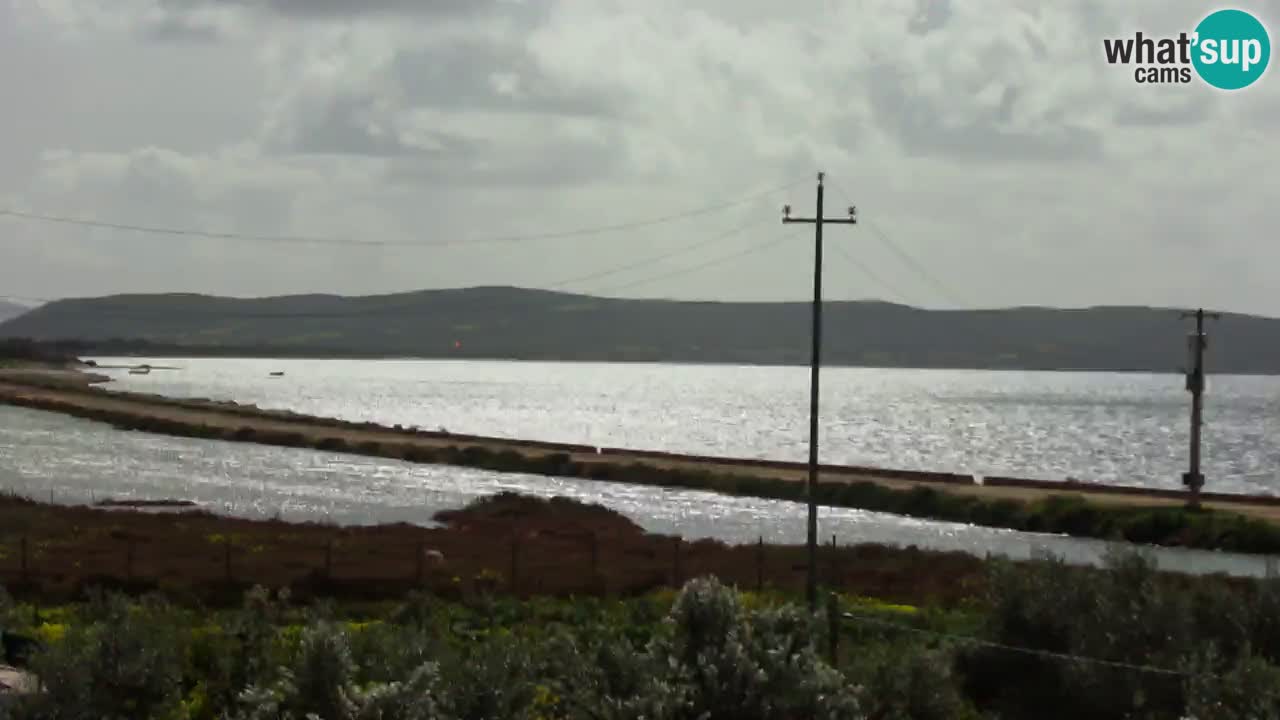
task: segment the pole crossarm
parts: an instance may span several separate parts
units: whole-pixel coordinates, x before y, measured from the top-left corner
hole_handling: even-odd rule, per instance
[[[822,221],[823,224],[857,224],[856,217],[850,217],[848,218],[824,218]],[[784,217],[783,224],[817,224],[816,218],[798,218]],[[854,207],[849,209],[853,211]]]

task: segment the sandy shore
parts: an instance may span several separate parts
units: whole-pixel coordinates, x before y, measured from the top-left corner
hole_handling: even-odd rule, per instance
[[[803,463],[746,460],[471,436],[340,421],[229,403],[170,399],[137,393],[113,393],[94,386],[94,376],[74,371],[0,370],[0,402],[99,419],[159,420],[175,425],[197,427],[214,435],[231,435],[248,427],[244,441],[271,443],[270,435],[288,435],[308,446],[336,438],[349,447],[362,446],[381,448],[367,453],[404,460],[407,449],[482,448],[494,452],[509,451],[533,458],[564,452],[572,460],[585,465],[606,464],[625,465],[641,461],[651,466],[727,473],[803,481],[808,473]],[[993,500],[1035,501],[1051,495],[1069,493],[1098,504],[1137,507],[1179,506],[1185,503],[1182,494],[1175,491],[997,477],[985,478],[981,486],[962,475],[839,466],[822,466],[820,482],[871,482],[901,491],[927,485],[941,492]],[[1280,521],[1280,497],[1204,494],[1205,506],[1275,522]]]

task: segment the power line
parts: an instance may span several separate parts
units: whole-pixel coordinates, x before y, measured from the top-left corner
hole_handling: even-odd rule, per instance
[[[935,639],[946,640],[960,644],[979,646],[1019,654],[1063,661],[1124,669],[1156,675],[1187,677],[1195,676],[1217,678],[1218,676],[1207,673],[1195,673],[1167,668],[1116,661],[1005,644],[969,636],[934,631],[915,627],[887,620],[849,613],[842,613],[841,617],[848,621],[927,636]]]
[[[413,316],[421,315],[421,308],[380,307],[362,311],[339,313],[313,312],[234,312],[204,311],[198,312],[182,311],[188,316],[199,316],[223,319],[333,319],[376,316],[380,317]],[[795,236],[789,235],[774,238],[749,246],[731,254],[714,257],[704,262],[595,291],[595,296],[617,292],[634,287],[688,274],[700,270],[725,264],[750,254],[781,244]],[[142,316],[158,314],[162,311],[129,309],[94,308],[93,313],[110,316]],[[471,305],[464,308],[469,311],[484,309]],[[170,308],[162,312],[171,315],[176,311]],[[437,307],[430,309],[438,311],[443,308]],[[57,301],[48,298],[48,303]],[[234,299],[232,301],[251,301]]]
[[[705,240],[664,253],[626,264],[551,284],[547,287],[557,288],[587,282],[659,262],[715,244],[738,235],[756,223],[753,219],[731,229],[713,236]]]
[[[379,247],[383,246],[428,247],[462,246],[475,244],[506,243],[579,237],[659,225],[708,214],[746,203],[795,186],[800,180],[731,200],[660,216],[618,223],[585,227],[569,230],[460,240],[428,242],[382,240],[362,241],[338,237],[260,235],[104,221],[60,215],[43,214],[11,209],[0,209],[0,215],[28,220],[111,229],[150,234],[267,243],[312,244]]]
[[[673,271],[607,288],[594,291],[595,294],[607,294],[614,293],[637,286],[676,277],[710,267],[717,266],[730,262],[739,258],[780,244],[794,237],[794,234],[780,237],[771,238],[763,242],[751,245],[737,252],[715,258],[699,264],[678,269]]]
[[[873,283],[878,286],[888,294],[901,298],[902,294],[885,281],[867,265],[859,261],[840,244],[833,244],[838,254],[856,270]]]
[[[950,290],[948,286],[934,276],[909,254],[896,243],[891,240],[873,221],[867,221],[865,223],[886,247],[923,279],[945,300],[954,304],[961,305],[965,304],[957,295]]]
[[[954,304],[961,305],[966,305],[959,297],[959,293],[955,293],[944,283],[935,276],[910,254],[898,244],[893,241],[874,221],[863,220],[863,224],[870,228],[879,241],[913,271],[936,291],[943,299]],[[848,202],[850,195],[838,184],[832,183]]]
[[[753,219],[701,241],[637,261],[549,284],[553,288],[577,284],[652,264],[720,242],[739,235],[758,221]],[[407,308],[402,310],[393,306],[338,313],[330,312],[272,312],[268,311],[238,312],[202,311],[194,314],[208,317],[265,319],[272,318],[337,318],[371,316],[387,317],[403,314],[417,314],[421,312],[420,308]],[[742,253],[736,253],[727,257],[719,257],[698,265],[679,269],[674,273],[665,273],[654,278],[644,278],[621,286],[628,287],[654,281],[673,274],[682,274],[730,260]],[[172,310],[147,310],[120,308],[95,308],[93,312],[111,315],[139,315],[172,314]],[[56,302],[69,299],[24,297],[0,295],[0,298],[9,298],[41,302]],[[261,302],[261,299],[221,299],[233,302]]]

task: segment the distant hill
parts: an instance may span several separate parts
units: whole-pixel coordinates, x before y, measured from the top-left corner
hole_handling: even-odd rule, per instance
[[[28,307],[14,303],[0,300],[0,323],[4,322],[20,315],[28,311]]]
[[[53,302],[0,325],[0,337],[71,341],[80,354],[331,356],[364,357],[405,356],[600,361],[713,362],[751,364],[806,364],[809,360],[809,303],[727,303],[657,300],[621,300],[516,288],[483,287],[360,297],[317,295],[240,299],[181,294],[116,296]],[[880,302],[828,302],[824,307],[824,363],[894,367],[1176,371],[1184,364],[1186,324],[1174,310],[1142,307],[1097,307],[1085,309],[1018,308],[970,311],[933,311]],[[1280,374],[1280,319],[1228,314],[1211,325],[1210,371],[1229,373]]]

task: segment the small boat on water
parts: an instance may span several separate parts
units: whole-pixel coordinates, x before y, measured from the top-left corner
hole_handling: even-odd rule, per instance
[[[272,377],[280,377],[284,376],[284,372],[282,371],[274,371],[270,373],[271,378]]]
[[[142,365],[130,369],[128,374],[139,375],[144,375],[149,374],[151,369],[149,365]]]

